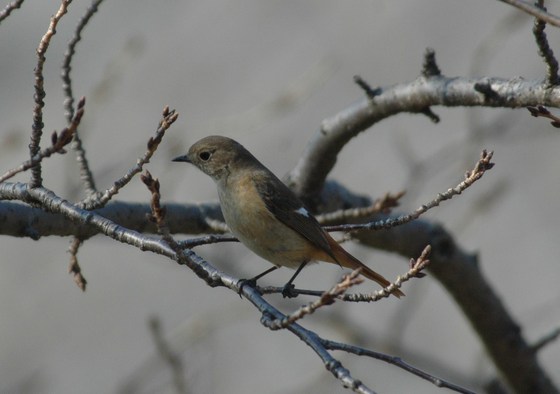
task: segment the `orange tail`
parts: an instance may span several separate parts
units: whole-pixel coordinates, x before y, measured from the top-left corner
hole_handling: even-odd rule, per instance
[[[341,247],[331,236],[327,237],[332,252],[338,263],[347,268],[354,269],[361,268],[361,274],[367,278],[376,282],[384,288],[392,284],[385,277],[369,268],[364,264]],[[399,298],[406,295],[403,292],[397,289],[392,294]]]

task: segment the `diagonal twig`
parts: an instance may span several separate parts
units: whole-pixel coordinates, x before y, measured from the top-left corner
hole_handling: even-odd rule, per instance
[[[551,125],[556,128],[560,128],[560,117],[554,115],[545,107],[541,105],[534,107],[527,107],[532,116],[537,117],[542,117],[547,118],[551,120]]]
[[[150,137],[147,144],[147,150],[143,156],[138,159],[135,166],[130,169],[127,173],[113,183],[112,187],[108,189],[103,193],[88,197],[81,204],[84,208],[90,210],[99,208],[105,206],[111,199],[115,195],[132,180],[134,176],[142,171],[144,165],[148,163],[160,144],[166,132],[177,119],[179,114],[174,110],[170,110],[167,105],[163,110],[161,122],[159,122],[155,137]]]
[[[498,0],[500,1],[513,6],[545,22],[557,27],[560,27],[560,17],[551,14],[530,2],[522,0]]]
[[[368,357],[380,360],[389,363],[430,382],[438,387],[447,388],[454,391],[465,394],[474,394],[476,393],[463,387],[459,386],[440,378],[438,378],[411,365],[406,362],[399,357],[391,356],[359,347],[346,344],[321,338],[321,342],[325,347],[326,349],[342,351],[360,356]]]
[[[82,98],[78,105],[78,109],[68,128],[64,129],[59,133],[54,132],[51,136],[52,145],[49,147],[39,152],[29,160],[25,161],[17,167],[9,170],[3,175],[0,178],[0,183],[3,182],[21,172],[26,171],[31,168],[34,168],[45,159],[56,153],[66,154],[64,147],[72,141],[72,138],[75,134],[84,112],[85,98]]]
[[[373,230],[388,229],[405,224],[418,218],[429,210],[440,205],[441,202],[448,200],[461,193],[468,188],[483,176],[485,172],[491,169],[495,165],[491,161],[493,153],[483,150],[480,159],[477,163],[472,171],[468,171],[465,176],[465,180],[453,188],[448,189],[446,192],[440,193],[433,200],[428,203],[423,205],[413,212],[409,214],[384,220],[376,221],[360,224],[348,224],[324,227],[328,231],[344,231],[367,230]]]
[[[34,98],[35,104],[33,114],[32,134],[29,146],[30,157],[33,158],[40,150],[40,141],[42,136],[44,124],[43,123],[43,108],[45,104],[43,100],[45,96],[43,70],[46,59],[45,55],[48,49],[52,37],[56,32],[56,28],[60,20],[67,12],[68,7],[72,0],[62,0],[61,4],[56,14],[52,17],[48,28],[41,40],[37,49],[38,60],[35,69]],[[32,175],[30,185],[34,187],[42,186],[42,179],[40,162],[32,168]]]
[[[17,0],[13,1],[7,5],[6,5],[4,9],[0,11],[0,23],[10,15],[15,9],[19,9],[21,6],[24,0]]]
[[[306,316],[313,313],[318,309],[324,306],[333,304],[335,300],[341,297],[350,288],[363,282],[363,278],[359,277],[361,271],[360,267],[347,275],[344,275],[342,279],[330,289],[324,292],[320,295],[319,299],[301,307],[290,314],[285,316],[281,319],[274,319],[266,321],[266,326],[272,330],[284,329],[285,328]]]
[[[78,261],[77,256],[78,251],[83,241],[78,237],[73,237],[71,244],[68,250],[70,254],[70,261],[68,269],[68,273],[72,275],[75,283],[82,291],[86,291],[87,281],[81,272],[81,268]]]

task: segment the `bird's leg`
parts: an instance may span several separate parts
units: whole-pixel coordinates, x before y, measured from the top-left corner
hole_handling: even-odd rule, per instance
[[[307,265],[309,261],[307,260],[301,263],[294,274],[290,279],[284,286],[282,290],[282,294],[284,298],[293,298],[297,296],[293,291],[295,287],[292,283],[299,274],[303,268]]]
[[[248,280],[250,282],[254,284],[256,284],[256,282],[257,280],[274,271],[279,268],[279,267],[275,265],[263,272]]]
[[[251,287],[255,287],[256,285],[257,280],[274,271],[280,267],[276,266],[272,266],[272,267],[261,273],[250,279],[241,279],[239,285],[239,294],[241,295],[242,290],[245,285],[250,285]]]

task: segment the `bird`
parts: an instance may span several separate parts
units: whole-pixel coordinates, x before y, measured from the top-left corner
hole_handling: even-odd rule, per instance
[[[352,269],[361,269],[360,275],[376,282],[384,288],[391,284],[387,279],[364,264],[340,246],[320,224],[291,189],[287,186],[243,146],[231,138],[216,135],[202,138],[191,146],[186,154],[176,157],[171,161],[191,163],[212,179],[217,187],[222,214],[230,230],[242,244],[259,256],[272,263],[273,267],[251,279],[254,284],[258,279],[279,267],[289,267],[297,271],[283,288],[282,294],[286,297],[293,297],[293,281],[304,267],[311,262],[326,262]],[[405,294],[397,288],[392,294],[399,298]]]

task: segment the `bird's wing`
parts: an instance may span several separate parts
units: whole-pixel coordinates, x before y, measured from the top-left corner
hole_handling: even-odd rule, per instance
[[[303,204],[289,188],[282,183],[279,179],[274,176],[278,183],[269,182],[259,179],[253,180],[257,190],[269,211],[280,221],[308,240],[314,245],[322,250],[330,256],[336,261],[335,257],[324,231],[313,215],[305,208]]]

